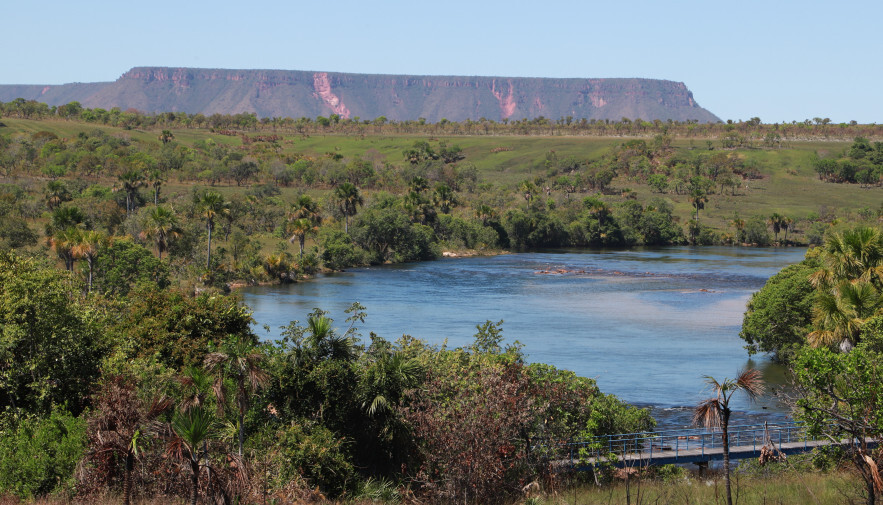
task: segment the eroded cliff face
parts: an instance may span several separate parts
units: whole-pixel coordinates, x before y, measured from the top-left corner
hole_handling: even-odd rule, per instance
[[[573,79],[445,76],[409,76],[270,70],[240,70],[146,67],[135,67],[111,83],[76,84],[57,86],[0,86],[0,100],[7,101],[19,97],[61,103],[77,100],[89,107],[135,108],[146,112],[179,111],[204,114],[253,112],[262,117],[310,117],[337,114],[345,118],[358,117],[368,119],[383,116],[393,120],[413,120],[421,117],[434,122],[444,118],[457,121],[484,118],[495,120],[546,117],[552,119],[570,116],[575,119],[642,119],[718,121],[717,117],[698,105],[684,83],[649,79]]]

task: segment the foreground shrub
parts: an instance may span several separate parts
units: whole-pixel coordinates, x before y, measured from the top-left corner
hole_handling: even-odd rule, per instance
[[[355,470],[346,453],[343,440],[325,427],[311,423],[303,424],[295,422],[288,426],[280,429],[274,435],[276,440],[274,445],[270,448],[269,467],[275,470],[270,482],[272,488],[283,488],[302,477],[306,479],[311,486],[320,488],[327,496],[337,496],[351,489],[356,481]]]
[[[22,497],[31,497],[46,494],[60,489],[71,488],[73,484],[73,472],[85,449],[86,441],[85,431],[86,425],[85,421],[62,411],[53,411],[48,418],[21,421],[16,428],[0,437],[0,493],[9,493]]]

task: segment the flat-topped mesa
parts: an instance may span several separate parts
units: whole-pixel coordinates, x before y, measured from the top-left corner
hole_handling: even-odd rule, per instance
[[[444,118],[455,121],[484,118],[494,120],[546,117],[555,120],[560,118],[612,120],[629,119],[717,122],[720,118],[698,105],[684,83],[664,80],[636,78],[612,78],[608,79],[385,75],[279,70],[242,70],[154,67],[134,67],[114,82],[47,86],[0,85],[0,101],[10,101],[19,97],[60,105],[75,100],[87,107],[135,109],[150,113],[166,111],[211,114],[255,113],[260,117],[312,117],[336,114],[346,118],[372,119],[382,116],[392,120],[415,120],[421,117],[434,123]]]

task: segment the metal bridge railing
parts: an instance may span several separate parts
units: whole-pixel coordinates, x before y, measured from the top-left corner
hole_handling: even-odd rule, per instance
[[[652,459],[654,453],[660,455],[664,452],[668,458],[674,456],[675,460],[685,451],[700,451],[699,454],[704,456],[707,450],[722,448],[721,430],[692,429],[667,430],[602,436],[580,441],[573,441],[563,444],[568,452],[571,463],[580,459],[598,458],[613,454],[621,456],[636,454]],[[728,427],[729,448],[751,446],[757,452],[770,440],[779,447],[783,444],[801,441],[805,444],[814,439],[807,435],[805,427],[795,422],[778,422],[753,425],[738,425]]]

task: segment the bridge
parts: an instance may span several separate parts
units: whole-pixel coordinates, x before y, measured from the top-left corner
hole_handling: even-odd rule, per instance
[[[601,463],[609,463],[618,466],[639,466],[690,463],[695,463],[704,466],[710,461],[723,459],[722,435],[720,430],[696,429],[669,430],[611,435],[561,444],[557,449],[566,451],[566,455],[560,452],[555,464],[562,467],[567,466],[578,469],[589,469]],[[804,426],[794,422],[776,422],[759,425],[731,426],[728,431],[730,460],[735,460],[759,457],[763,448],[786,455],[807,452],[817,447],[833,444],[827,439],[809,437]],[[849,440],[843,440],[838,445],[847,446],[853,443]]]

